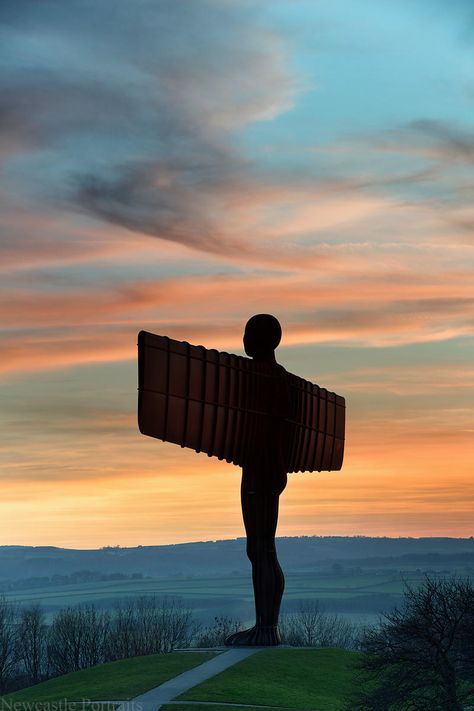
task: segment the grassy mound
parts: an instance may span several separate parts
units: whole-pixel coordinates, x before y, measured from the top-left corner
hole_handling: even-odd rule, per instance
[[[181,653],[159,654],[125,659],[105,664],[60,676],[21,690],[0,698],[0,707],[7,711],[10,707],[18,711],[19,706],[11,706],[11,702],[40,702],[79,701],[84,699],[101,700],[122,700],[134,697],[216,656],[211,652],[179,652]]]
[[[194,704],[184,702],[181,704],[166,704],[160,707],[160,711],[264,711],[260,706],[240,706],[213,704]]]
[[[63,700],[59,702],[41,701],[26,701],[4,702],[2,697],[0,697],[0,707],[1,711],[52,711],[53,708],[56,711],[113,711],[118,708],[119,700],[114,704],[98,701],[84,702],[86,701],[68,702]]]
[[[355,663],[360,653],[339,649],[271,649],[259,652],[178,697],[178,700],[188,700],[204,702],[219,702],[276,706],[298,709],[318,709],[318,711],[339,711],[350,693],[355,675]]]
[[[257,711],[256,707],[262,705],[302,710],[313,709],[320,711],[342,711],[356,678],[356,662],[360,657],[360,653],[337,649],[282,649],[274,648],[261,651],[181,695],[178,699],[182,703],[165,706],[163,711],[240,711],[234,704],[246,704],[246,711]],[[0,711],[51,711],[51,703],[55,703],[58,711],[113,711],[105,705],[83,706],[80,702],[84,700],[105,701],[130,699],[214,657],[213,652],[181,652],[172,654],[137,657],[118,661],[58,677],[0,698]],[[189,701],[201,703],[189,705]]]

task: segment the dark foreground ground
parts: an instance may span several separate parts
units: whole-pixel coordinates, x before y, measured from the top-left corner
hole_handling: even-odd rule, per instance
[[[163,707],[167,711],[219,711],[219,708],[232,711],[228,704],[234,704],[236,708],[255,708],[261,705],[305,711],[311,709],[319,711],[342,711],[357,679],[356,661],[361,654],[339,649],[274,649],[263,650],[207,681],[194,687],[178,698],[179,703]],[[103,702],[130,699],[192,667],[212,657],[213,652],[173,652],[175,653],[122,660],[55,678],[0,699],[0,709],[19,711],[48,711],[55,703],[57,711],[78,711],[85,707],[87,711],[109,711],[117,705]],[[91,705],[92,700],[102,702]],[[216,706],[219,702],[225,706]]]

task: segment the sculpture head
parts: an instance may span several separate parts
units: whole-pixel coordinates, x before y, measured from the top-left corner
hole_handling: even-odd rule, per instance
[[[245,330],[243,338],[244,348],[247,355],[255,359],[262,360],[274,360],[274,351],[280,343],[282,332],[279,321],[273,316],[269,314],[258,314],[251,317],[245,326]]]

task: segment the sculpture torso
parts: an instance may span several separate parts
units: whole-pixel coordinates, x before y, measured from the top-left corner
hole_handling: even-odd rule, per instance
[[[262,375],[260,379],[261,385],[259,391],[255,394],[257,409],[268,413],[268,418],[258,418],[253,427],[249,428],[250,441],[248,462],[243,468],[242,484],[244,491],[260,493],[281,493],[285,487],[287,482],[289,437],[286,419],[288,416],[290,404],[290,394],[287,379],[287,371],[278,363],[270,361],[261,361],[257,364],[258,372]]]

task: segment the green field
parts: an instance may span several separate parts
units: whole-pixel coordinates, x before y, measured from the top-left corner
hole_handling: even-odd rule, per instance
[[[253,605],[253,594],[250,571],[246,575],[236,576],[199,578],[193,577],[186,578],[146,579],[73,584],[8,592],[7,598],[25,604],[39,600],[50,613],[68,605],[80,603],[95,603],[103,607],[111,607],[118,599],[131,598],[143,595],[178,596],[202,619],[219,614],[227,614],[246,618]],[[296,604],[298,600],[318,599],[330,609],[348,612],[378,612],[386,597],[389,608],[400,599],[403,589],[403,579],[392,572],[377,574],[370,572],[354,575],[324,575],[314,571],[286,573],[284,604]],[[421,575],[410,575],[410,582],[415,584],[422,579]]]
[[[10,702],[22,702],[26,703],[92,700],[122,700],[134,697],[215,656],[213,652],[188,652],[184,653],[159,654],[120,660],[60,676],[0,698],[0,709],[8,710]],[[15,705],[15,711],[19,711],[19,707]]]
[[[317,709],[317,711],[340,711],[351,692],[355,677],[355,664],[361,653],[338,649],[270,649],[261,651],[209,680],[195,687],[179,697],[178,700],[278,706],[294,709]]]

